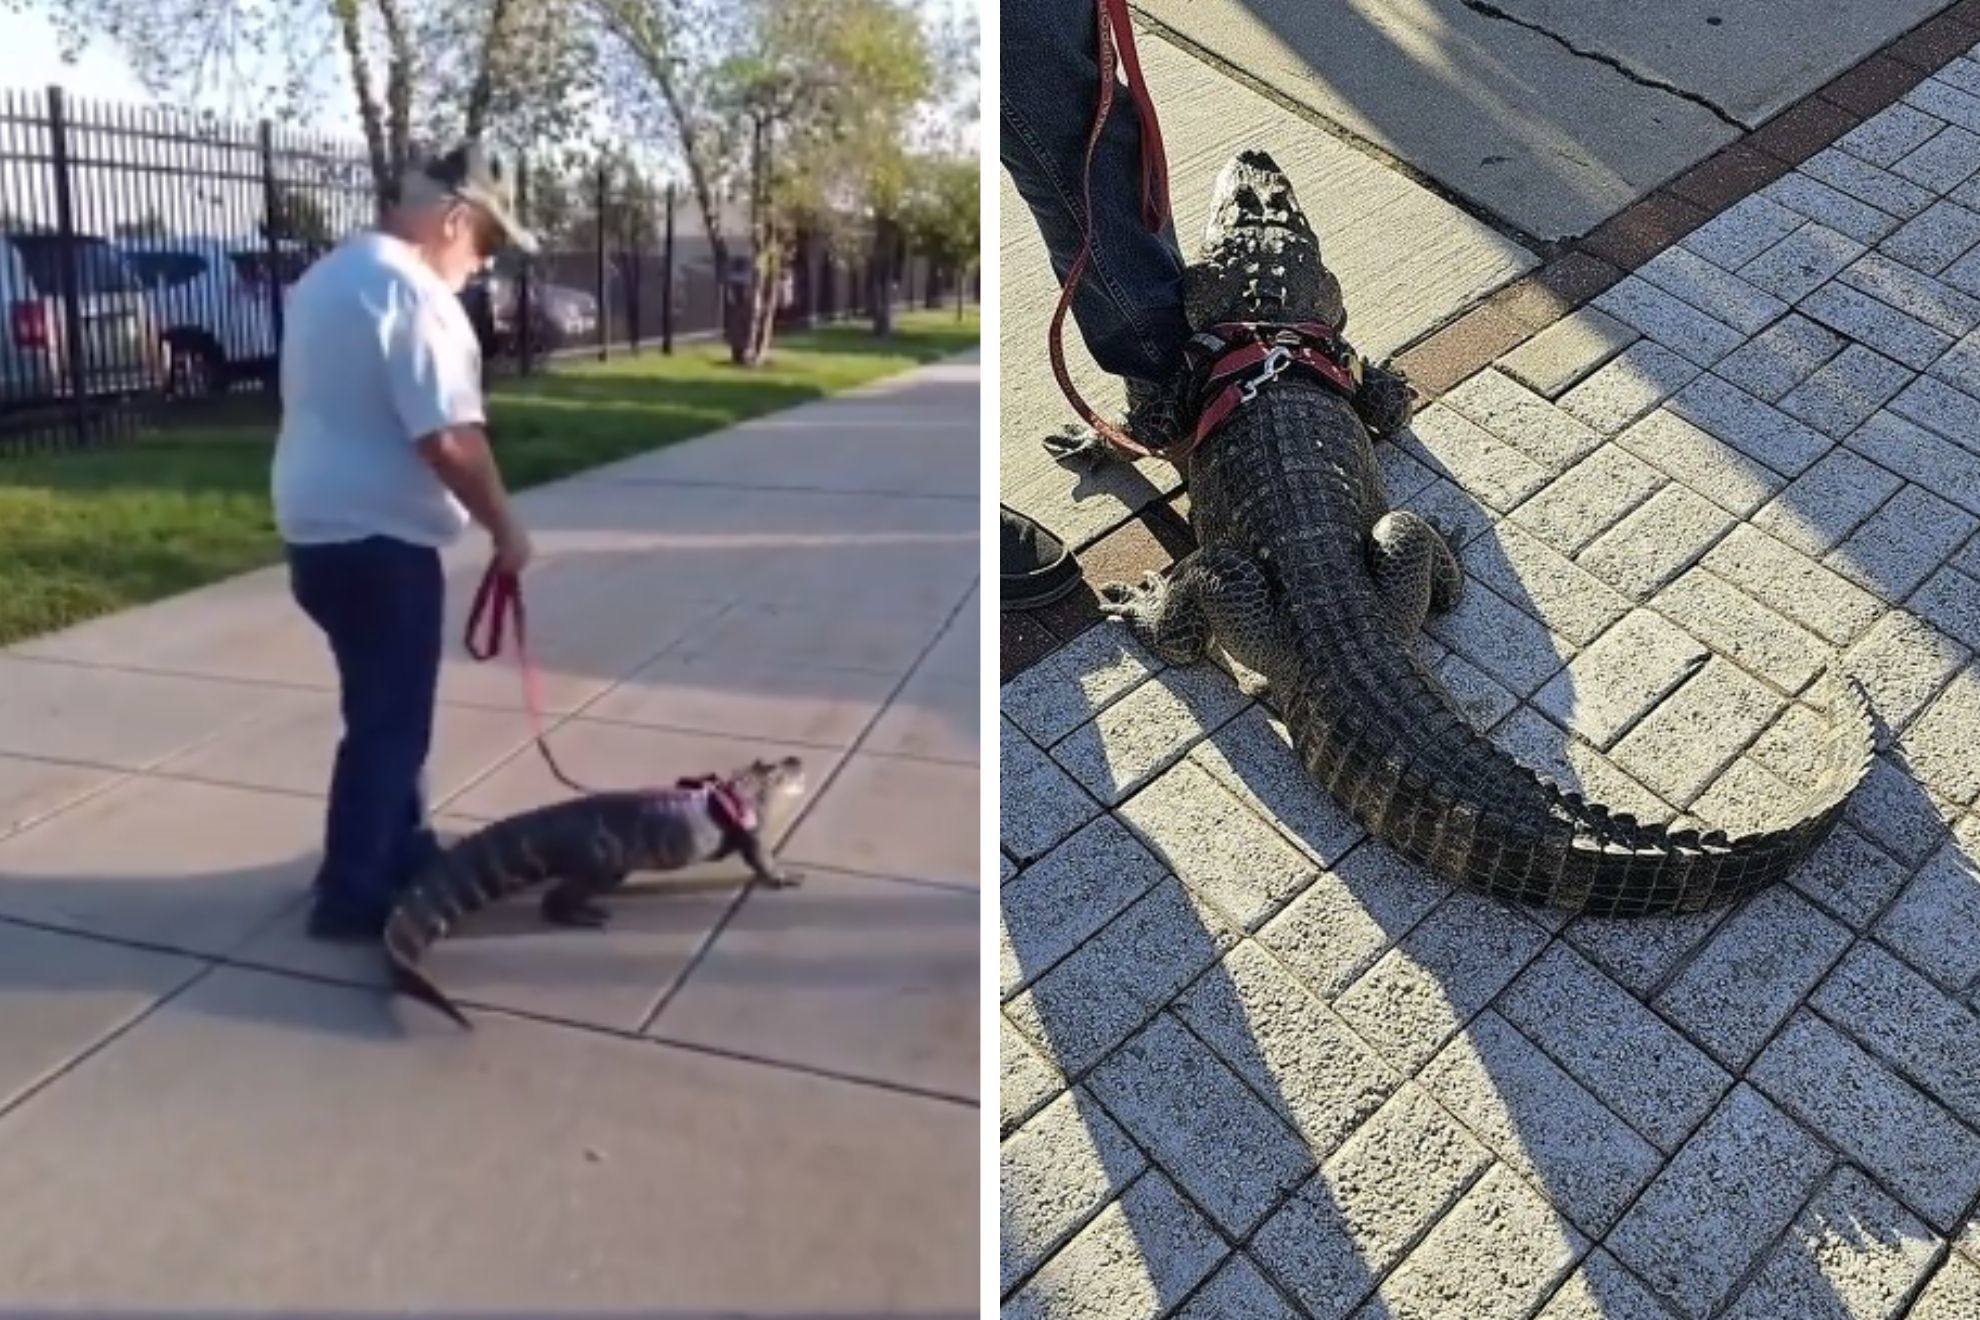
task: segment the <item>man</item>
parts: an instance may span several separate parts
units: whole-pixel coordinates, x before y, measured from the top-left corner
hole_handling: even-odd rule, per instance
[[[1183,261],[1172,222],[1151,233],[1142,220],[1142,153],[1145,130],[1133,97],[1117,94],[1092,162],[1092,256],[1070,310],[1083,341],[1098,367],[1124,378],[1128,403],[1125,430],[1153,449],[1173,443],[1177,418],[1163,385],[1175,377],[1189,333],[1182,306]],[[1062,284],[1081,248],[1087,141],[1099,103],[1098,30],[1095,0],[1006,0],[1001,11],[1000,159],[1038,227]],[[1079,570],[1061,541],[1007,505],[1002,510],[1001,599],[1006,609],[1034,609],[1058,599],[1078,584]]]
[[[280,370],[283,415],[271,473],[275,520],[286,546],[294,598],[326,636],[339,673],[344,733],[336,755],[310,935],[326,939],[366,938],[380,933],[395,891],[439,851],[426,816],[421,779],[431,740],[442,646],[444,586],[440,549],[456,539],[470,517],[490,533],[497,567],[519,573],[531,558],[530,541],[511,508],[486,435],[479,342],[457,295],[469,277],[505,246],[535,252],[536,240],[514,220],[499,168],[473,144],[411,167],[379,227],[351,237],[311,267],[293,288],[286,308]]]

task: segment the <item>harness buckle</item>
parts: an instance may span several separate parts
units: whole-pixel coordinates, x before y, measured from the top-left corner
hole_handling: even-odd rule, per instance
[[[1240,382],[1240,401],[1245,404],[1254,401],[1260,387],[1284,373],[1293,361],[1291,351],[1282,344],[1272,348],[1261,362],[1256,374]]]

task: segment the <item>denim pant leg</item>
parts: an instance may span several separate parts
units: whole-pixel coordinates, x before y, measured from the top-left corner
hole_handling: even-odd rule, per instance
[[[344,732],[336,754],[325,831],[324,859],[316,883],[326,895],[362,908],[385,903],[396,885],[438,849],[427,824],[421,779],[431,743],[444,617],[444,574],[436,550],[380,537],[350,543],[289,547],[292,589],[299,604],[326,635],[339,671]]]
[[[1081,247],[1086,147],[1098,101],[1097,20],[1093,0],[1003,0],[1001,8],[1000,160],[1033,215],[1062,285]],[[1093,257],[1071,308],[1083,340],[1099,367],[1115,375],[1159,382],[1175,370],[1189,333],[1182,311],[1182,259],[1171,223],[1151,234],[1142,222],[1141,127],[1137,108],[1124,87],[1119,88],[1092,165]]]

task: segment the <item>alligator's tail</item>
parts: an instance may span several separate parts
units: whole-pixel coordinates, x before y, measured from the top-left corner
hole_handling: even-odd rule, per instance
[[[403,908],[394,913],[384,929],[384,958],[387,972],[392,976],[392,989],[437,1008],[470,1032],[476,1028],[466,1016],[420,967],[420,954],[426,950],[426,943],[411,915]]]
[[[1831,831],[1871,766],[1875,735],[1863,689],[1852,678],[1833,672],[1829,677],[1829,725],[1818,752],[1819,773],[1784,823],[1734,837],[1720,831],[1646,824],[1548,782],[1477,733],[1503,785],[1517,778],[1544,787],[1543,805],[1501,806],[1508,799],[1488,789],[1482,799],[1456,800],[1432,788],[1426,810],[1410,810],[1410,795],[1395,792],[1402,765],[1389,760],[1366,779],[1350,810],[1373,834],[1452,881],[1501,898],[1603,916],[1634,916],[1697,911],[1736,899],[1783,880]]]
[[[402,907],[392,913],[385,930],[384,943],[390,979],[395,991],[421,1001],[449,1017],[464,1029],[472,1030],[472,1022],[417,965],[430,941],[411,912]]]
[[[425,954],[459,920],[482,907],[487,893],[500,891],[476,882],[479,872],[497,869],[491,828],[460,842],[433,862],[399,897],[385,927],[384,946],[391,983],[396,991],[423,1002],[470,1030],[471,1022],[418,966]]]
[[[1547,899],[1552,903],[1594,913],[1623,916],[1700,910],[1745,896],[1782,881],[1828,836],[1871,767],[1875,732],[1863,688],[1852,678],[1835,671],[1828,676],[1828,725],[1816,754],[1817,776],[1781,823],[1733,837],[1718,829],[1650,827],[1568,793],[1561,794],[1579,820],[1566,848],[1566,859]],[[1549,868],[1535,864],[1530,874],[1539,880]]]

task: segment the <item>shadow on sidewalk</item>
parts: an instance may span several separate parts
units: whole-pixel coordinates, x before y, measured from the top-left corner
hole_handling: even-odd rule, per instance
[[[980,921],[969,893],[947,887],[853,876],[857,892],[834,891],[843,873],[809,867],[803,886],[774,892],[753,887],[741,864],[730,861],[684,879],[638,874],[609,901],[614,920],[608,932],[566,932],[544,924],[536,910],[543,886],[519,893],[465,920],[428,958],[429,969],[463,1006],[516,1009],[529,991],[644,986],[655,996],[733,984],[778,994],[883,993],[933,983],[974,986],[978,961],[974,943],[927,938],[974,932]],[[301,1000],[265,1001],[234,996],[197,1000],[202,1010],[285,1027],[377,1038],[407,1036],[410,1015],[426,1016],[428,1010],[386,994],[382,953],[373,944],[323,945],[306,942],[302,929],[307,897],[299,891],[314,858],[304,857],[287,864],[192,876],[49,878],[0,873],[0,896],[21,918],[0,915],[0,938],[44,945],[47,956],[0,958],[0,999],[10,994],[97,994],[109,991],[175,995],[200,973],[234,967],[296,977],[366,994],[368,1009],[319,1017],[293,1011]],[[749,942],[723,944],[722,956],[683,964],[657,946],[672,937],[701,941],[746,908]],[[827,945],[814,951],[760,948],[754,941],[791,932],[816,933]],[[909,937],[910,943],[855,948],[843,937],[877,933]],[[160,965],[148,953],[178,961],[182,976],[162,993]],[[89,941],[102,956],[58,957],[58,942]],[[217,927],[243,932],[227,941],[191,939],[192,932]],[[494,979],[501,994],[477,995],[472,982],[478,977]],[[155,931],[136,929],[131,914],[135,906]],[[468,964],[450,979],[450,957]],[[722,912],[700,899],[728,898]]]
[[[1590,1184],[1587,1154],[1562,1145],[1563,1094],[1535,1085],[1537,1048],[1501,1021],[1481,1022],[1516,976],[1572,929],[1612,948],[1687,925],[1686,950],[1634,998],[1644,1005],[1680,976],[1689,957],[1760,897],[1694,917],[1599,920],[1520,910],[1446,886],[1367,838],[1342,849],[1335,831],[1304,831],[1323,795],[1284,747],[1278,767],[1230,752],[1223,758],[1270,825],[1296,839],[1322,873],[1293,903],[1329,885],[1324,924],[1295,932],[1315,944],[1358,930],[1385,950],[1430,940],[1422,954],[1463,963],[1459,942],[1507,940],[1505,972],[1485,998],[1404,952],[1396,970],[1461,1024],[1433,1058],[1425,1051],[1400,1073],[1386,1059],[1379,1095],[1330,1096],[1318,1057],[1347,1069],[1339,1038],[1356,1039],[1330,1002],[1374,960],[1317,989],[1309,969],[1329,955],[1250,938],[1290,905],[1269,908],[1245,935],[1222,893],[1202,894],[1177,878],[1202,859],[1175,855],[1138,828],[1134,836],[1168,872],[1067,950],[1050,931],[1044,949],[1005,912],[1040,1050],[1066,1072],[1072,1104],[1115,1194],[1107,1212],[1124,1218],[1164,1313],[1204,1294],[1216,1270],[1187,1268],[1177,1219],[1201,1215],[1217,1228],[1218,1250],[1240,1249],[1311,1316],[1376,1320],[1419,1311],[1370,1296],[1440,1218],[1434,1215],[1397,1241],[1379,1240],[1382,1208],[1370,1204],[1365,1164],[1387,1112],[1403,1106],[1433,1064],[1446,1086],[1467,1084],[1503,1125],[1494,1158],[1545,1193],[1572,1275],[1686,1147],[1659,1148],[1630,1130],[1636,1180],[1611,1202]],[[1907,874],[1940,860],[1964,876],[1980,876],[1980,857],[1968,856],[1879,715],[1880,763],[1846,822]],[[1538,600],[1493,513],[1467,494],[1457,473],[1430,458],[1436,481],[1392,502],[1462,525],[1472,607],[1485,580],[1521,621],[1554,618],[1565,604],[1557,582]],[[1531,719],[1517,733],[1498,724],[1547,682],[1575,725],[1584,699],[1570,670],[1550,669],[1517,694],[1492,681],[1467,686],[1459,704],[1522,761],[1598,801],[1615,785],[1613,768],[1584,783],[1576,738],[1549,720]],[[1876,1215],[1844,1214],[1822,1197],[1852,1160],[1847,1152],[1795,1202],[1798,1215],[1821,1209],[1822,1250],[1918,1248],[1920,1224],[1909,1209],[1880,1198]],[[1476,616],[1432,625],[1460,657],[1552,646],[1539,624],[1514,633]],[[1637,1315],[1641,1290],[1606,1264],[1580,1270],[1577,1285],[1596,1316]],[[1748,1271],[1780,1249],[1807,1286],[1829,1296],[1806,1243],[1758,1244],[1709,1305],[1713,1312],[1751,1282]],[[1915,623],[1904,603],[1917,583],[1871,556],[1852,565],[1891,623]],[[1722,1072],[1712,1103],[1683,1135],[1734,1124],[1749,1065]],[[1729,760],[1687,796],[1668,801],[1631,780],[1643,800],[1608,803],[1651,820],[1672,820],[1739,761]],[[1905,687],[1903,651],[1850,659],[1878,702],[1879,682]],[[1775,476],[1790,525],[1821,528],[1834,514]],[[1901,884],[1877,900],[1823,973],[1839,964],[1905,890]],[[1794,797],[1761,795],[1732,833],[1790,814]],[[1440,1214],[1480,1187],[1476,1167],[1447,1192]],[[1768,729],[1806,688],[1770,691]],[[1139,1006],[1132,1020],[1101,1021],[1125,988]],[[1004,1282],[1012,1300],[1040,1277],[1035,1264]],[[1004,1207],[1007,1241],[1031,1207]],[[1354,1251],[1313,1246],[1330,1236],[1361,1239]],[[1339,1187],[1331,1164],[1347,1159],[1343,1143],[1357,1148]],[[1654,1094],[1655,1076],[1614,1084]],[[1711,624],[1665,605],[1673,623]],[[1269,1018],[1276,1049],[1261,1041],[1259,1014]],[[1631,610],[1659,605],[1649,592],[1627,601]],[[1865,1144],[1908,1139],[1894,1126]],[[1555,1282],[1536,1294],[1535,1308],[1564,1286]],[[1234,1092],[1217,1058],[1245,1085]],[[1207,738],[1217,746],[1242,717]],[[1048,1299],[1068,1281],[1044,1281]]]
[[[1300,837],[1326,868],[1293,902],[1325,895],[1307,918],[1265,942],[1245,935],[1219,901],[1174,878],[1193,862],[1137,834],[1166,874],[1068,955],[1055,947],[1041,959],[1021,926],[1005,924],[1024,976],[1027,1002],[1014,1018],[1042,1034],[1041,1052],[1066,1072],[1069,1102],[1114,1195],[1106,1212],[1124,1220],[1149,1289],[1164,1315],[1204,1295],[1238,1249],[1308,1315],[1333,1320],[1419,1316],[1430,1292],[1393,1304],[1376,1293],[1420,1247],[1437,1260],[1484,1247],[1464,1237],[1503,1215],[1531,1223],[1539,1205],[1507,1204],[1505,1170],[1539,1187],[1552,1207],[1551,1228],[1521,1232],[1509,1279],[1538,1264],[1524,1255],[1543,1234],[1565,1266],[1529,1299],[1537,1309],[1629,1213],[1673,1155],[1619,1124],[1600,1138],[1562,1125],[1580,1085],[1562,1078],[1513,1027],[1480,1021],[1519,972],[1556,943],[1532,914],[1440,883],[1366,837],[1343,851],[1331,837]],[[1330,939],[1388,949],[1404,992],[1390,1006],[1461,1024],[1433,1053],[1427,1046],[1399,1070],[1393,1055],[1377,1063],[1330,1001],[1377,961],[1372,955],[1322,987],[1311,980]],[[1822,1217],[1823,1250],[1917,1248],[1918,1221],[1891,1202],[1888,1216]],[[1040,1291],[1006,1316],[1057,1316],[1079,1282],[1068,1265],[1048,1280],[1036,1262],[1004,1280],[1009,1299]],[[1581,1270],[1577,1284],[1593,1316],[1639,1315],[1641,1290],[1607,1265]],[[1720,1077],[1710,1106],[1688,1124],[1686,1140],[1709,1122],[1722,1137],[1751,1110],[1728,1108],[1745,1085],[1742,1069]],[[1465,940],[1508,962],[1488,995],[1479,998],[1477,953],[1464,981],[1448,981],[1439,968]],[[1247,790],[1265,804],[1284,796],[1287,780],[1231,757]],[[1455,1234],[1446,1216],[1495,1172],[1501,1182]],[[1023,1223],[1035,1206],[1004,1204],[1003,1238],[1037,1244]],[[1755,1244],[1714,1304],[1726,1300],[1773,1247]],[[1833,1170],[1805,1189],[1812,1203],[1835,1181]],[[1491,1155],[1461,1154],[1467,1130]],[[1454,1092],[1476,1107],[1443,1114]],[[1658,1094],[1657,1078],[1646,1073],[1634,1086]],[[1487,1112],[1496,1130],[1467,1127]],[[1794,1264],[1813,1287],[1812,1260]],[[1117,1015],[1124,996],[1136,1005],[1131,1017]],[[1071,1239],[1055,1238],[1045,1260]]]

